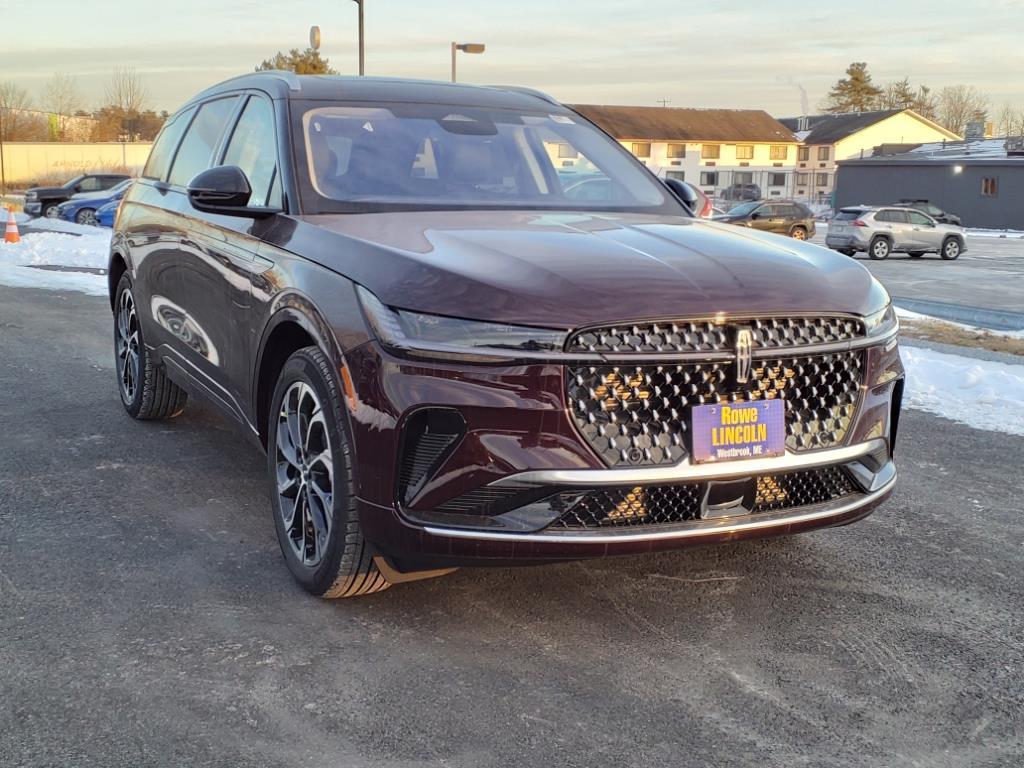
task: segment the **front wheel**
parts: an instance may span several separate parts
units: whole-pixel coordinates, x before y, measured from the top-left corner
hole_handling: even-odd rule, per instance
[[[79,211],[75,216],[75,220],[77,224],[92,226],[96,225],[96,215],[95,210],[86,208]]]
[[[385,590],[391,585],[375,564],[370,546],[363,538],[355,500],[352,451],[344,414],[342,395],[326,355],[316,347],[309,347],[296,351],[284,364],[275,389],[268,428],[268,469],[272,483],[272,508],[279,543],[289,571],[306,591],[325,598],[341,598],[365,595]]]
[[[169,379],[163,367],[156,364],[143,339],[131,278],[126,271],[120,279],[115,297],[114,337],[115,343],[115,364],[117,371],[119,391],[123,404],[130,417],[141,420],[159,420],[172,418],[181,413],[187,402],[187,393]]]
[[[959,241],[955,238],[948,238],[943,244],[941,254],[942,258],[948,260],[954,260],[958,258],[962,249]]]
[[[790,234],[792,238],[799,240],[807,240],[807,229],[801,226],[797,226],[792,229]]]
[[[44,205],[42,212],[43,216],[47,218],[58,218],[58,204],[54,203]]]
[[[879,260],[886,259],[890,254],[891,250],[891,246],[888,240],[883,237],[878,237],[873,240],[869,248],[869,254],[872,259]]]

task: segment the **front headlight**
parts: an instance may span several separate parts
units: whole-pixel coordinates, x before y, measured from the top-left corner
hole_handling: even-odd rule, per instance
[[[357,285],[357,294],[366,316],[378,340],[386,347],[420,356],[471,361],[490,362],[529,357],[540,357],[562,350],[568,333],[564,331],[468,320],[391,308],[387,306],[365,288]]]
[[[881,310],[865,317],[865,326],[868,337],[874,337],[886,335],[894,330],[898,329],[898,320],[894,308],[891,303]]]
[[[37,192],[32,191],[28,191],[30,192],[26,192],[25,199],[28,200],[36,200],[38,196]]]

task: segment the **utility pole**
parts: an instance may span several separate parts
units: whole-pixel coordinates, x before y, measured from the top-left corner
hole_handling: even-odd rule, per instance
[[[484,53],[485,49],[485,45],[480,43],[458,43],[453,41],[451,44],[451,82],[456,83],[456,70],[457,52],[461,51],[465,53],[478,54]]]
[[[359,75],[364,77],[365,71],[364,20],[364,0],[353,0],[358,6],[358,57]]]
[[[4,137],[3,118],[4,108],[0,106],[0,194],[6,194],[6,183],[4,159],[4,153],[3,149],[4,145]]]
[[[672,101],[669,99],[656,99],[656,101],[660,103],[663,108],[664,108]]]

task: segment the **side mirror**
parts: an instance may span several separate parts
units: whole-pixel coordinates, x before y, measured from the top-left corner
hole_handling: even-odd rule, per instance
[[[665,179],[663,182],[673,196],[679,200],[687,209],[692,214],[696,215],[696,211],[698,199],[692,188],[685,183],[677,179]]]
[[[760,213],[755,211],[756,212],[751,213],[750,217],[752,220],[756,220],[761,218],[761,214]]]
[[[263,218],[279,213],[281,209],[262,207],[249,207],[248,202],[251,196],[251,187],[245,174],[238,166],[218,166],[204,171],[195,176],[189,184],[187,190],[188,197],[193,207],[198,211],[256,218]]]

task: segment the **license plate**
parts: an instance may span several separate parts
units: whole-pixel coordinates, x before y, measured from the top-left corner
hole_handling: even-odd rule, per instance
[[[845,233],[847,232],[849,228],[848,225],[843,225],[833,224],[830,228],[834,234]]]
[[[782,455],[785,450],[785,404],[783,400],[775,399],[746,403],[695,406],[692,411],[693,460],[698,463],[744,459],[765,458]]]

